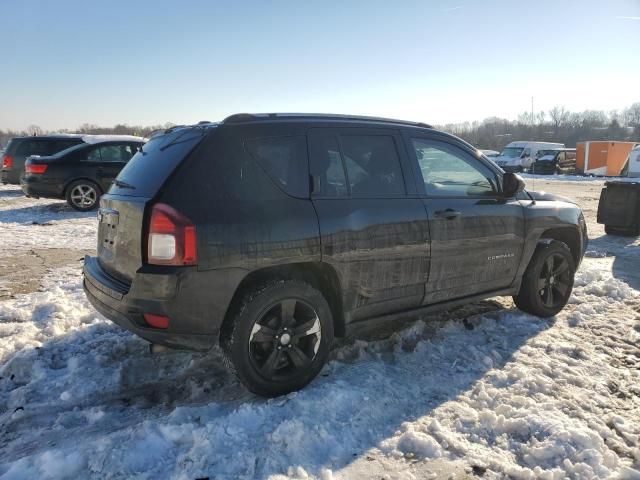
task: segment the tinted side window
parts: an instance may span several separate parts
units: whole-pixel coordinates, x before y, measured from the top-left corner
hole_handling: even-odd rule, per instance
[[[129,145],[131,149],[132,155],[132,156],[139,152],[142,146],[142,144],[138,143],[133,143]]]
[[[427,194],[431,196],[453,196],[457,197],[493,195],[497,193],[497,179],[491,170],[476,159],[462,150],[452,145],[442,142],[413,138],[412,143],[417,158]]]
[[[45,156],[49,154],[49,147],[48,142],[41,140],[24,140],[18,147],[16,154],[24,156],[36,155]]]
[[[329,135],[327,136],[314,136],[310,137],[310,172],[314,181],[313,194],[324,197],[344,197],[348,195],[348,191],[344,167],[342,163],[338,141],[336,136]]]
[[[260,165],[277,185],[289,195],[302,198],[308,197],[308,167],[306,137],[301,135],[299,136],[271,137],[249,139],[245,141],[245,147],[250,154]]]
[[[384,135],[341,135],[340,137],[351,195],[357,197],[374,197],[400,195],[405,194],[404,181],[398,155],[393,137]]]
[[[132,147],[127,144],[125,145],[107,145],[94,148],[88,153],[87,158],[88,161],[104,162],[125,163],[130,160],[134,153]]]
[[[100,149],[97,147],[95,147],[91,149],[86,153],[86,159],[87,161],[96,162],[100,162],[101,160]]]

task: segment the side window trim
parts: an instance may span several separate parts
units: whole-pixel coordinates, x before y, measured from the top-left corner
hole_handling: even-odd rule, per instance
[[[497,199],[501,198],[502,184],[502,174],[489,162],[484,161],[481,157],[477,157],[463,148],[443,138],[440,138],[434,135],[422,134],[418,134],[414,132],[406,132],[404,136],[413,168],[418,194],[421,198],[434,199],[450,198],[453,199]],[[439,196],[429,195],[422,179],[419,162],[415,150],[413,146],[412,139],[424,140],[430,142],[441,143],[460,151],[491,172],[495,181],[496,190],[495,195],[491,196],[481,195],[461,195]]]
[[[310,178],[310,198],[315,199],[346,199],[350,198],[348,179],[343,157],[342,150],[338,134],[334,128],[313,128],[306,131],[308,153],[307,151],[308,165],[308,170]],[[347,191],[346,195],[328,195],[324,193],[315,191],[316,176],[318,173],[315,168],[316,153],[314,147],[322,138],[334,141],[336,146],[340,164],[344,180],[344,187]],[[320,185],[323,190],[324,185]]]
[[[342,141],[342,135],[336,134],[332,136],[334,136],[336,140],[339,151],[340,161],[344,174],[345,178],[347,193],[346,197],[337,197],[340,198],[352,198],[351,183],[349,178],[349,174],[347,169]]]

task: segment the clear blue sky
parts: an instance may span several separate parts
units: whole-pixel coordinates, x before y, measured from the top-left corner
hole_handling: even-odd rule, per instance
[[[18,0],[1,2],[2,57],[0,63],[0,128],[24,128],[33,123],[47,129],[72,128],[86,122],[108,126],[118,123],[138,124],[181,123],[218,119],[235,112],[295,111],[370,114],[440,123],[482,119],[492,115],[513,118],[530,107],[531,95],[535,98],[535,110],[547,110],[558,103],[572,110],[597,109],[621,109],[640,99],[640,0],[563,0],[313,1],[137,1]]]

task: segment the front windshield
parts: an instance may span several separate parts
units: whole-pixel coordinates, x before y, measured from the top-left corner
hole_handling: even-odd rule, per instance
[[[553,156],[557,153],[557,150],[539,150],[536,157],[541,158],[544,156],[550,155]]]
[[[504,148],[500,155],[504,157],[516,158],[520,157],[524,149],[524,148],[511,147],[507,147],[505,148]]]

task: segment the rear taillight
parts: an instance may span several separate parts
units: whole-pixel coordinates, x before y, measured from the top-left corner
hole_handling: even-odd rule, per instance
[[[147,240],[147,260],[148,264],[165,265],[195,265],[197,261],[197,241],[195,225],[185,216],[166,204],[158,203],[153,206],[149,220]]]
[[[48,165],[46,164],[34,164],[26,163],[25,167],[25,171],[26,173],[37,174],[42,174],[46,172]]]
[[[3,159],[2,168],[9,169],[11,169],[13,166],[13,160],[12,156],[7,154],[8,155],[4,155]]]
[[[150,327],[154,328],[163,329],[167,329],[169,325],[169,319],[167,316],[145,313],[144,312],[143,317],[145,321]]]

